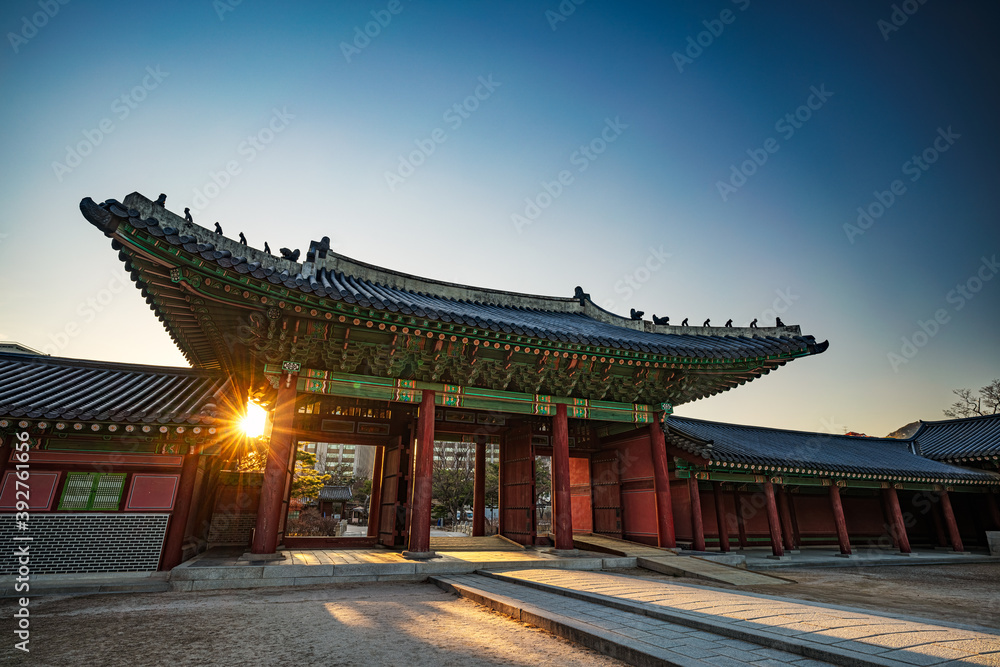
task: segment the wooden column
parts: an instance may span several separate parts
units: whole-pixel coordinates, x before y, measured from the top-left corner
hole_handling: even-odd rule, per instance
[[[763,483],[763,487],[765,496],[768,522],[773,555],[777,557],[783,556],[784,552],[782,544],[781,527],[775,498],[775,494],[772,482],[768,481]]]
[[[293,424],[297,391],[297,372],[286,371],[281,378],[275,405],[271,438],[262,485],[251,552],[255,554],[273,554],[276,550],[287,476],[288,472],[287,468],[293,445]]]
[[[700,499],[700,494],[698,486],[698,482],[692,471],[692,476],[688,478],[688,487],[690,499],[691,511],[691,520],[693,540],[692,548],[696,551],[705,551],[706,548],[705,543],[702,513]]]
[[[367,537],[378,537],[382,499],[381,494],[381,487],[383,476],[383,467],[385,446],[377,446],[376,450],[373,465],[371,491],[369,505]]]
[[[474,486],[473,511],[472,536],[485,536],[485,500],[486,478],[486,441],[482,438],[477,438],[475,449]]]
[[[940,491],[941,507],[944,515],[945,523],[953,550],[957,552],[964,552],[964,546],[961,539],[956,519],[954,515],[949,495],[947,491]]]
[[[884,495],[891,525],[891,533],[901,553],[912,553],[906,532],[905,523],[901,512],[895,488],[891,486],[884,490]]]
[[[670,489],[669,469],[664,435],[658,418],[649,427],[654,480],[654,487],[657,518],[657,528],[658,546],[670,548],[676,547],[675,529],[672,508],[672,501]]]
[[[408,549],[402,555],[412,558],[430,558],[434,556],[429,544],[431,515],[434,449],[435,391],[425,389],[422,393],[422,398],[418,418],[417,440],[414,455],[414,467]]]
[[[838,542],[841,554],[847,555],[851,555],[852,551],[851,547],[840,495],[840,489],[835,480],[831,480],[830,493],[830,499],[838,538]]]
[[[998,507],[997,494],[988,490],[986,494],[987,501],[987,505],[993,525],[993,530],[1000,530],[1000,507]]]
[[[736,515],[739,545],[741,549],[746,549],[748,545],[747,533],[744,518],[744,507],[743,498],[738,488],[734,485],[734,504]]]
[[[785,550],[790,551],[795,549],[792,519],[789,507],[788,493],[784,486],[781,486],[778,491],[778,498],[777,496],[781,524],[783,541]]]
[[[191,502],[196,480],[200,454],[196,448],[190,448],[183,461],[182,469],[166,539],[163,553],[162,570],[169,570],[183,562],[183,549],[191,506]]]
[[[938,547],[944,548],[948,547],[948,540],[945,531],[940,508],[936,502],[930,509],[931,518],[933,523]]]
[[[561,403],[556,405],[556,414],[553,419],[552,452],[552,480],[554,507],[553,518],[555,538],[555,549],[560,550],[573,550],[572,514],[569,472],[568,425],[566,405]]]
[[[712,484],[718,529],[719,541],[719,547],[722,552],[729,552],[730,548],[729,544],[728,527],[726,521],[726,514],[724,504],[724,497],[721,488],[721,482],[713,481]]]

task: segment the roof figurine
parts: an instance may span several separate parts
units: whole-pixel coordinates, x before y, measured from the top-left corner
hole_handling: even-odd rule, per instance
[[[573,298],[578,300],[581,305],[585,305],[585,301],[591,299],[590,294],[583,291],[583,287],[576,285]]]
[[[215,233],[221,235],[223,235],[223,230],[219,222],[215,222]]]
[[[190,209],[186,207],[184,210],[184,216],[186,221],[190,223],[194,223],[193,218],[190,212]]]
[[[754,318],[751,322],[749,326],[749,328],[754,329],[758,328],[757,322],[757,318]]]
[[[681,324],[682,327],[687,327],[688,325],[689,319],[685,317]]]
[[[732,328],[733,324],[733,320],[732,319],[728,319],[724,326],[728,328]]]
[[[267,242],[265,240],[263,250],[266,254],[271,255],[271,250]]]
[[[659,317],[654,314],[652,317],[654,325],[669,325],[669,316]]]
[[[780,317],[776,317],[776,322],[775,326],[778,327],[784,327],[786,326],[782,321]]]
[[[161,193],[156,201],[153,202],[154,205],[161,208],[165,208],[166,196],[165,194]]]
[[[243,232],[239,232],[239,242],[243,245],[247,245],[247,241],[245,236]]]
[[[636,321],[641,320],[644,314],[644,311],[638,311],[633,308],[630,311],[630,316],[631,320]]]
[[[293,262],[297,262],[299,258],[300,254],[300,250],[296,249],[293,251],[287,248],[281,248],[279,251],[283,259],[289,260]]]
[[[706,319],[702,326],[705,327],[710,327],[710,319]]]
[[[311,241],[306,258],[307,263],[325,259],[330,248],[330,238],[327,236],[323,236],[320,242],[315,241]]]

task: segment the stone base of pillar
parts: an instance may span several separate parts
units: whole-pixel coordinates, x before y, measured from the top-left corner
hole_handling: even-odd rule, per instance
[[[771,554],[766,557],[771,560],[784,561],[791,561],[791,556],[786,553],[786,554],[779,556]]]
[[[580,550],[575,548],[573,549],[564,549],[551,548],[547,549],[543,549],[542,552],[545,553],[562,557],[567,557],[576,556],[580,554]]]
[[[908,553],[904,552],[896,552],[891,554],[889,554],[894,556],[911,557],[916,557],[919,555],[917,554],[912,552]]]
[[[250,552],[246,552],[241,556],[240,560],[253,561],[274,561],[283,560],[287,557],[284,552],[278,552],[267,554],[258,554]]]
[[[414,560],[426,560],[438,557],[435,551],[418,552],[408,551],[402,551],[401,556],[407,559]]]
[[[842,558],[851,559],[856,559],[860,557],[856,554],[847,554],[838,552],[833,554],[833,556]]]

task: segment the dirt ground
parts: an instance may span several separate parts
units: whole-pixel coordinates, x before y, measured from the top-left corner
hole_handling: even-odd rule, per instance
[[[876,611],[909,615],[934,620],[973,625],[1000,631],[1000,562],[962,565],[933,565],[815,568],[783,568],[767,572],[793,581],[797,583],[768,586],[739,587],[738,590],[839,605],[859,607]],[[658,578],[702,585],[707,582],[672,577],[640,569],[617,571],[637,576]]]
[[[13,641],[0,648],[0,664],[68,666],[209,665],[402,665],[420,667],[488,665],[615,666],[624,664],[441,591],[432,584],[373,584],[289,589],[39,598],[32,599],[30,656],[12,649]],[[12,638],[12,600],[0,602],[0,634]]]

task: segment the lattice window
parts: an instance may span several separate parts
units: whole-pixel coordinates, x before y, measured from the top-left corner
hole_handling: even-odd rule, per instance
[[[125,483],[126,474],[76,473],[72,472],[67,474],[67,478],[59,504],[58,510],[95,510],[99,511],[118,510]]]

